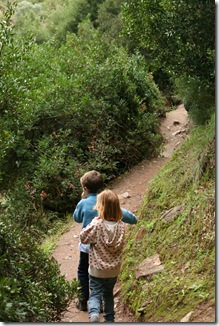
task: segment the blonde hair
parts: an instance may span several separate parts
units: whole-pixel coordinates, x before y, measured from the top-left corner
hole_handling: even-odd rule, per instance
[[[118,196],[112,191],[108,189],[107,189],[103,191],[97,196],[97,202],[94,208],[98,211],[98,216],[105,220],[109,221],[110,220],[115,221],[120,221],[123,215],[120,206],[120,204]]]

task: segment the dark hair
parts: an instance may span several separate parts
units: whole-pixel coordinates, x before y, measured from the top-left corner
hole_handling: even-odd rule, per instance
[[[86,172],[82,177],[81,176],[80,182],[82,186],[82,187],[86,187],[90,192],[91,193],[96,193],[102,190],[103,186],[103,179],[100,173],[95,170],[94,170]]]

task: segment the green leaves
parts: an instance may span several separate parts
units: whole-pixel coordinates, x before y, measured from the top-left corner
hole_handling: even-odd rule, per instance
[[[66,309],[69,301],[73,297],[76,292],[77,282],[73,281],[71,284],[65,281],[64,277],[60,275],[59,267],[56,261],[45,254],[38,248],[34,240],[28,234],[21,230],[12,223],[9,222],[1,216],[0,227],[0,311],[1,321],[8,322],[45,322],[58,321],[60,317],[60,312]]]
[[[210,1],[155,1],[147,0],[140,2],[132,1],[124,6],[123,14],[124,20],[124,32],[128,34],[135,41],[138,48],[144,48],[148,51],[152,51],[155,60],[158,60],[160,66],[165,66],[178,74],[182,72],[190,73],[194,73],[199,76],[210,67],[211,71],[213,67],[206,61],[207,49],[214,49],[215,42],[214,39],[214,18],[215,4]],[[200,60],[206,67],[200,67]],[[205,78],[207,76],[201,75]]]
[[[141,2],[133,0],[125,4],[122,12],[124,23],[123,33],[127,36],[130,50],[139,50],[144,56],[152,70],[156,75],[156,79],[163,91],[167,91],[166,83],[171,81],[165,80],[165,75],[168,74],[173,84],[182,77],[180,88],[176,87],[174,91],[183,100],[185,99],[186,108],[191,112],[191,116],[196,122],[201,123],[206,122],[210,117],[215,107],[215,97],[214,93],[215,83],[214,79],[215,73],[215,3],[209,0],[205,1],[172,1],[174,0],[162,1],[146,0]],[[190,82],[195,80],[195,91],[190,92],[184,83],[184,78]],[[200,90],[196,97],[197,89],[201,89],[201,95]],[[182,97],[182,92],[186,95]],[[204,103],[201,101],[204,97]]]
[[[0,145],[0,149],[3,154],[0,163],[2,174],[2,189],[14,188],[11,196],[14,204],[23,198],[25,205],[23,212],[28,225],[43,218],[44,211],[49,209],[58,212],[70,211],[80,195],[79,177],[82,170],[97,169],[107,176],[118,174],[132,166],[143,158],[153,156],[162,140],[156,134],[158,118],[163,111],[163,100],[148,71],[142,56],[138,54],[130,57],[125,50],[109,43],[101,34],[90,25],[86,20],[79,28],[79,36],[69,34],[65,43],[59,48],[54,40],[40,45],[32,43],[22,43],[21,52],[14,38],[15,60],[7,61],[7,66],[3,73],[5,80],[2,101],[4,109],[0,120],[3,140]],[[26,192],[25,187],[26,182],[30,183],[35,192],[32,197]],[[40,196],[43,192],[47,195],[41,201]],[[38,217],[33,219],[33,213]],[[14,52],[9,52],[12,57]],[[19,220],[23,219],[20,215]]]

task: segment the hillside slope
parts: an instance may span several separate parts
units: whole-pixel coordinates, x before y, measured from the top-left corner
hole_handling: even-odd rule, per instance
[[[215,295],[215,120],[213,119],[206,127],[199,127],[194,129],[190,137],[173,155],[156,176],[150,186],[143,201],[138,224],[133,228],[129,232],[121,276],[120,275],[121,289],[120,300],[133,312],[138,321],[145,322],[180,322],[186,315],[187,321],[198,321],[197,312],[202,306],[211,310],[211,315],[206,321],[214,323]]]

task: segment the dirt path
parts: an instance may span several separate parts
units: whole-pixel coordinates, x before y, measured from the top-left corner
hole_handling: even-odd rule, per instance
[[[118,179],[111,185],[111,189],[115,191],[119,196],[122,207],[130,210],[138,216],[138,212],[143,198],[148,188],[150,182],[165,163],[171,156],[174,149],[182,143],[187,138],[188,122],[187,113],[182,104],[177,109],[166,114],[166,116],[161,123],[161,127],[160,128],[166,143],[162,155],[158,158],[151,161],[145,160],[136,166],[122,177]],[[70,230],[61,236],[53,255],[60,264],[61,273],[65,276],[67,280],[72,280],[73,278],[77,278],[77,266],[79,258],[78,246],[79,238],[79,234],[81,230],[81,224],[75,223],[73,222]],[[79,311],[75,306],[74,300],[64,315],[61,322],[70,322],[79,323],[88,322],[88,313]],[[125,315],[117,297],[115,297],[116,322],[133,322],[134,320],[132,315],[127,313]],[[118,291],[118,284],[114,291]],[[130,224],[128,227],[132,227]]]

